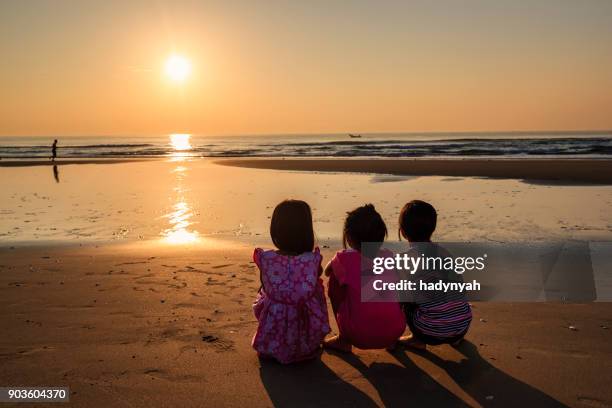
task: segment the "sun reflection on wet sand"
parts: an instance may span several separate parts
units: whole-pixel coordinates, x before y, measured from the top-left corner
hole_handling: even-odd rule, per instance
[[[200,241],[199,232],[193,229],[193,223],[191,219],[194,213],[184,196],[189,190],[183,184],[188,172],[188,167],[182,165],[178,165],[171,171],[175,175],[176,183],[173,189],[174,193],[177,195],[175,204],[172,207],[172,211],[163,216],[167,218],[170,226],[161,233],[163,242],[171,244],[188,244]],[[172,144],[177,150],[186,149],[190,149],[189,139],[188,135],[172,135],[175,136],[187,136],[187,139],[179,138],[175,140],[171,138]]]
[[[192,209],[189,206],[186,201],[178,201],[173,207],[173,211],[164,216],[169,220],[170,226],[171,227],[163,231],[163,241],[172,244],[184,244],[197,242],[199,239],[199,233],[196,231],[188,228],[194,224],[190,220],[193,215]]]

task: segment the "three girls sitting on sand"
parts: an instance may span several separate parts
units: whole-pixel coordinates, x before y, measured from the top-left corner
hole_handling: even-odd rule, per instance
[[[387,234],[387,228],[380,215],[370,203],[348,213],[344,224],[343,239],[345,249],[337,253],[324,270],[329,279],[328,293],[340,333],[326,340],[325,336],[330,332],[327,307],[322,280],[322,257],[315,246],[311,210],[306,202],[295,200],[285,200],[274,209],[269,233],[277,250],[255,249],[253,258],[260,271],[261,287],[254,305],[255,315],[259,323],[252,344],[260,356],[273,358],[282,363],[291,363],[316,357],[321,345],[349,353],[353,346],[363,349],[393,348],[398,340],[409,346],[423,349],[429,344],[458,343],[467,332],[471,319],[471,309],[464,297],[458,296],[447,303],[433,301],[402,304],[395,302],[361,302],[361,277],[362,263],[370,261],[378,253],[364,253],[369,246],[362,248],[364,242],[383,242]],[[412,201],[405,206],[400,215],[400,234],[410,242],[429,242],[436,225],[435,211],[431,205],[420,201]],[[407,324],[413,335],[400,338]]]

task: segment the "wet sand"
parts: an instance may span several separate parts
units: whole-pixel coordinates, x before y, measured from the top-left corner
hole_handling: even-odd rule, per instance
[[[228,159],[217,162],[222,165],[284,170],[317,171],[371,173],[403,175],[467,177],[482,177],[570,182],[583,183],[612,184],[612,160],[556,159],[387,159],[340,159],[336,158],[324,159],[252,159]]]
[[[517,401],[526,406],[554,406],[603,407],[612,404],[612,392],[608,383],[610,373],[612,309],[609,304],[474,304],[475,319],[466,341],[457,351],[449,346],[433,347],[426,353],[400,349],[395,352],[357,350],[353,356],[324,351],[319,360],[287,367],[258,359],[248,344],[256,326],[250,306],[259,284],[256,269],[250,260],[251,248],[239,245],[223,245],[171,247],[144,244],[104,246],[0,249],[0,381],[4,385],[70,386],[72,406],[96,406],[137,407],[169,405],[189,407],[208,406],[462,406],[516,406]],[[330,259],[332,249],[324,251],[325,261]]]
[[[402,205],[415,198],[431,202],[439,211],[439,226],[435,239],[450,241],[470,241],[581,240],[612,240],[612,186],[550,184],[512,180],[433,176],[411,176],[256,169],[217,165],[206,159],[188,160],[154,160],[105,165],[86,164],[59,166],[55,175],[51,166],[9,167],[0,169],[0,189],[3,193],[0,205],[0,243],[29,242],[61,242],[76,243],[160,239],[177,243],[209,237],[226,237],[254,244],[268,244],[269,218],[275,205],[286,197],[306,200],[312,207],[317,237],[322,244],[332,246],[341,241],[342,225],[346,211],[369,202],[374,204],[385,220],[392,240],[397,239],[397,218]]]
[[[0,167],[19,167],[42,166],[59,166],[66,165],[89,164],[114,164],[144,161],[150,161],[156,159],[129,159],[123,158],[101,159],[85,158],[83,159],[58,159],[54,161],[46,159],[24,159],[18,160],[4,159],[0,160]]]

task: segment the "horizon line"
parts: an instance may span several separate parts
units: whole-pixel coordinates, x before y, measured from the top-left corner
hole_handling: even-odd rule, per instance
[[[22,135],[0,134],[0,138],[18,138],[50,137],[61,138],[84,137],[162,137],[174,134],[186,134],[197,137],[250,137],[273,136],[330,136],[354,134],[366,135],[484,135],[488,134],[507,135],[538,134],[542,135],[549,134],[570,134],[575,133],[596,135],[597,134],[612,134],[612,129],[566,129],[564,130],[490,130],[468,131],[390,131],[378,132],[374,131],[362,132],[356,131],[334,132],[287,132],[228,134],[206,134],[183,132],[140,134],[34,134]]]

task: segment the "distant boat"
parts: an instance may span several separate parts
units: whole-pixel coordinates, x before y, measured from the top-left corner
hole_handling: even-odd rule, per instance
[[[360,135],[352,134],[349,133],[349,137],[352,138],[360,138],[363,137],[359,134]]]

